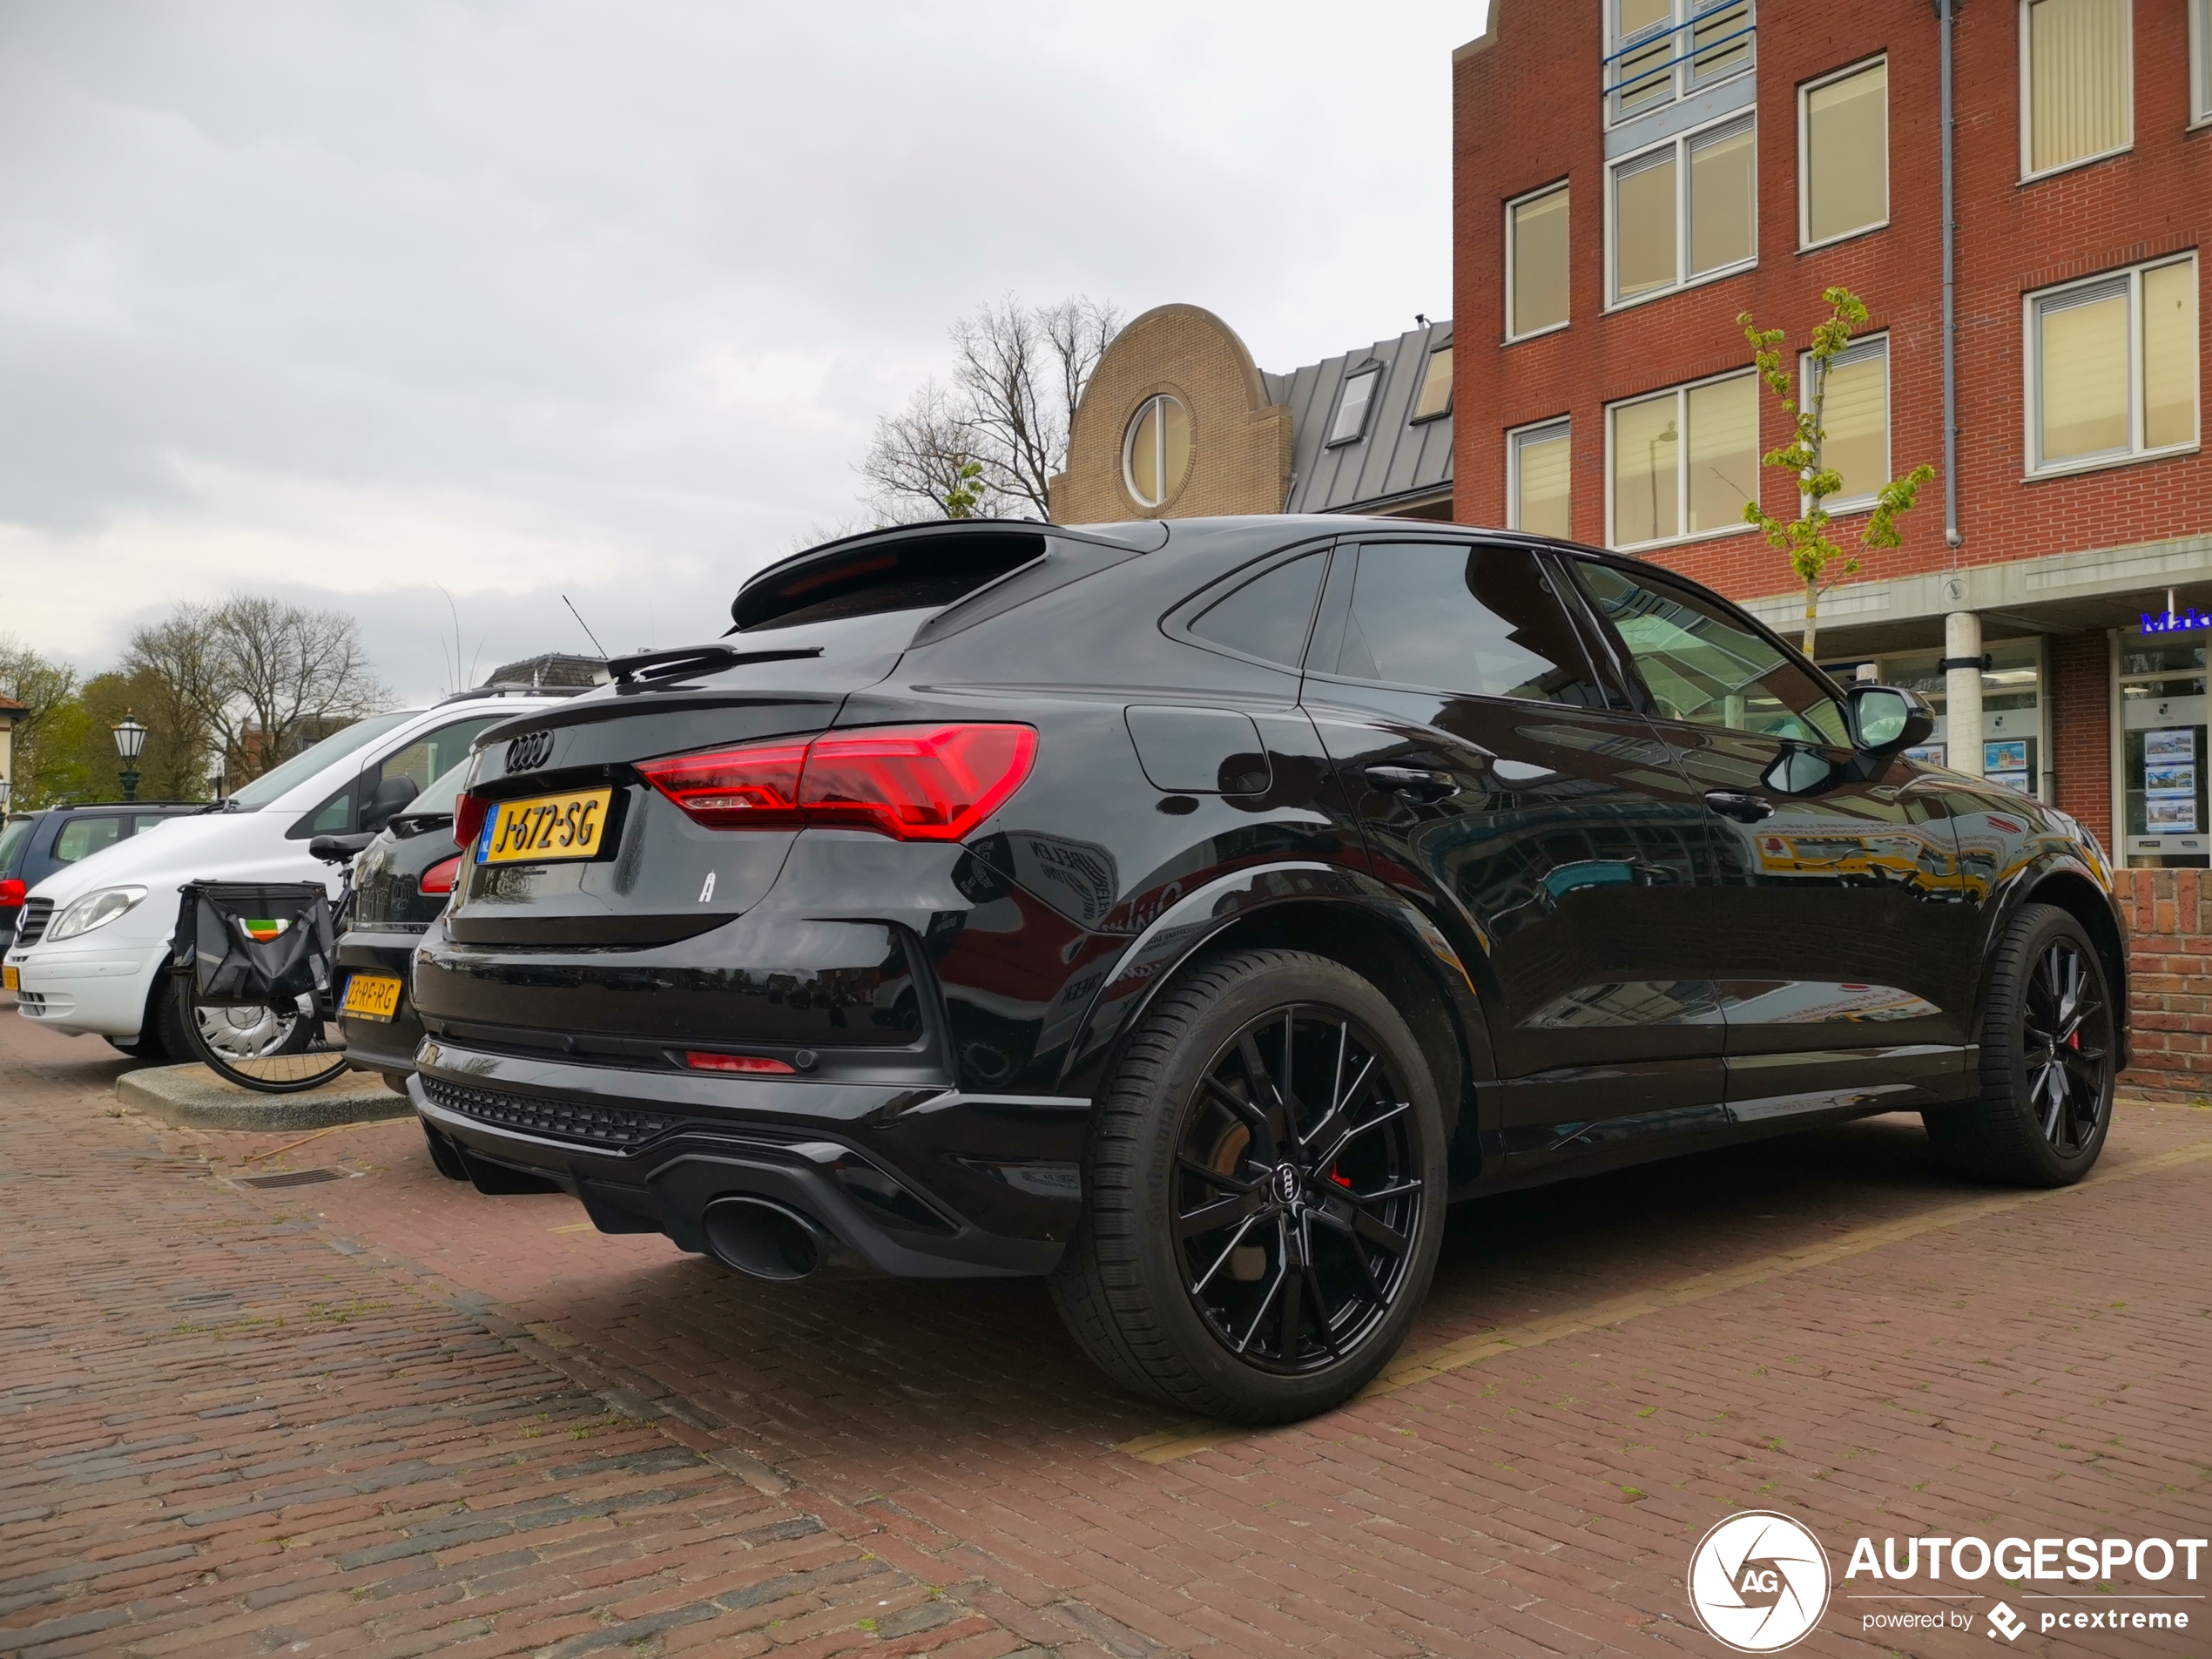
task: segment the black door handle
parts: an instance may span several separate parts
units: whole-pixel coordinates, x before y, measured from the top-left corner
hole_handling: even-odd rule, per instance
[[[1400,795],[1419,804],[1432,804],[1447,799],[1460,792],[1459,782],[1451,772],[1433,770],[1380,765],[1365,767],[1364,775],[1367,782],[1377,790]]]
[[[1757,823],[1772,815],[1777,810],[1772,803],[1756,795],[1736,790],[1715,789],[1706,792],[1703,799],[1708,807],[1717,814],[1747,824]]]

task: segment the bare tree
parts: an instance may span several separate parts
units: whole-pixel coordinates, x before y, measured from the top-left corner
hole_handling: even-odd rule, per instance
[[[272,768],[291,751],[334,726],[384,706],[389,696],[373,674],[353,618],[334,611],[312,611],[271,598],[235,594],[219,606],[180,604],[165,622],[136,631],[125,656],[125,671],[152,674],[179,706],[193,709],[233,782],[244,781]]]
[[[894,523],[915,518],[994,516],[1047,518],[1050,478],[1065,469],[1069,421],[1105,349],[1122,325],[1119,308],[1077,295],[1050,307],[1029,307],[1010,296],[957,323],[950,332],[955,359],[950,389],[927,382],[900,415],[882,419],[860,470],[873,486],[876,513]]]
[[[858,469],[872,487],[871,505],[879,523],[902,523],[942,518],[997,516],[998,498],[988,487],[975,498],[981,458],[976,452],[976,436],[961,401],[932,380],[918,388],[900,415],[880,417],[871,446]]]

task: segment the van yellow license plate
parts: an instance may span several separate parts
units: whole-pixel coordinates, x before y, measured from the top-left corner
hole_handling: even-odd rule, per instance
[[[591,858],[599,852],[613,790],[604,787],[594,790],[498,802],[485,828],[475,855],[478,864],[567,860]]]
[[[393,976],[357,973],[349,979],[341,1013],[379,1022],[388,1022],[395,1016],[402,990],[401,981]]]
[[[0,989],[13,992],[20,989],[20,970],[13,966],[0,969]]]

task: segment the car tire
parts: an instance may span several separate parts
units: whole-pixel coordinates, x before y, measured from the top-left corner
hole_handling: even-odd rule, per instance
[[[2067,911],[2050,905],[2029,904],[2013,920],[1992,958],[1982,1016],[1980,1096],[1972,1102],[1922,1114],[1939,1160],[1954,1172],[1979,1181],[2031,1187],[2057,1187],[2080,1181],[2096,1163],[2110,1124],[2116,1087],[2117,1015],[2102,959],[2080,923]]]
[[[1213,956],[1168,987],[1127,1039],[1099,1097],[1084,1167],[1084,1215],[1049,1283],[1057,1309],[1084,1352],[1122,1385],[1209,1417],[1253,1423],[1291,1421],[1342,1404],[1373,1378],[1398,1347],[1427,1291],[1440,1247],[1447,1191],[1446,1136],[1430,1071],[1406,1022],[1377,988],[1340,964],[1307,953],[1260,948]],[[1274,1072],[1290,1060],[1286,1105]]]

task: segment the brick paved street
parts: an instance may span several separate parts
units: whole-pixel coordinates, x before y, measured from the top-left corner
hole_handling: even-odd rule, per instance
[[[349,1129],[308,1140],[171,1130],[114,1106],[116,1055],[29,1028],[0,1003],[7,1434],[0,1448],[0,1651],[35,1654],[1721,1654],[1685,1606],[1682,1575],[1697,1537],[1736,1509],[1779,1508],[1836,1546],[1858,1534],[2204,1535],[2212,1519],[2212,1111],[2127,1107],[2097,1177],[2058,1196],[1976,1190],[1933,1172],[1916,1121],[1898,1118],[1500,1200],[1457,1214],[1437,1291],[1401,1361],[1368,1399],[1297,1429],[1226,1435],[1116,1393],[1076,1358],[1034,1285],[752,1285],[655,1238],[597,1237],[565,1197],[487,1199],[435,1177],[411,1123]],[[1980,1633],[1864,1641],[1848,1582],[1801,1652],[1991,1652]],[[2022,1635],[2019,1652],[2204,1652],[2205,1611],[2189,1637]],[[322,1166],[353,1179],[256,1191],[234,1177]]]

